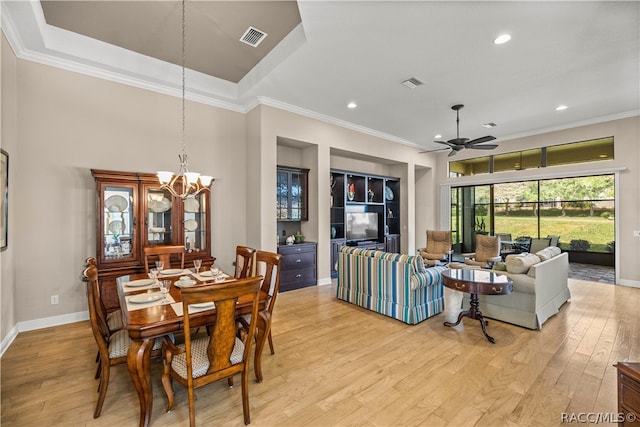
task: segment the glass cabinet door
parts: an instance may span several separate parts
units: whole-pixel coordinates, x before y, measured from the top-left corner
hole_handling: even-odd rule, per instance
[[[101,204],[102,210],[101,214],[102,246],[102,260],[109,261],[132,259],[136,258],[135,249],[137,243],[135,235],[134,197],[135,187],[107,185],[103,186],[101,191],[102,199]]]
[[[308,169],[293,168],[287,167],[278,167],[277,172],[276,206],[277,208],[277,220],[284,221],[305,221],[308,219],[307,208],[307,191]]]
[[[287,171],[277,170],[277,187],[276,196],[277,216],[277,220],[289,220],[289,174]]]
[[[174,217],[172,196],[169,191],[146,186],[144,190],[146,207],[145,218],[146,241],[144,246],[169,245],[175,244],[175,236],[173,236],[174,225],[173,222]]]
[[[207,234],[210,230],[207,230],[207,201],[206,194],[202,193],[196,196],[190,196],[184,199],[183,206],[184,216],[183,220],[184,228],[184,240],[185,250],[189,253],[204,251],[207,249]]]

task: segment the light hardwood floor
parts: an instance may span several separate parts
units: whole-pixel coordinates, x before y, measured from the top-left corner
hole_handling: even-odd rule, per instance
[[[264,382],[258,384],[250,377],[251,426],[411,426],[418,425],[501,426],[560,425],[562,412],[617,412],[616,372],[613,363],[626,360],[640,361],[640,289],[570,280],[572,299],[537,332],[491,320],[488,332],[498,340],[494,346],[483,337],[478,321],[467,319],[457,328],[444,327],[442,313],[414,327],[335,299],[335,286],[314,287],[280,294],[272,326],[276,355],[270,355],[267,348],[263,357]],[[92,419],[97,393],[94,377],[96,348],[87,322],[21,333],[1,359],[1,426],[134,426],[138,420],[138,400],[125,365],[114,367],[101,418]],[[224,381],[197,390],[196,414],[199,425],[243,425],[239,378],[231,390]],[[187,392],[176,384],[176,403],[173,412],[165,413],[166,400],[160,381],[161,364],[152,362],[154,386],[153,426],[188,426]]]

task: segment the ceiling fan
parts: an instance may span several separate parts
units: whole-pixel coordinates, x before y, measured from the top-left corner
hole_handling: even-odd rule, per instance
[[[486,136],[470,140],[467,138],[459,138],[459,110],[465,106],[461,104],[458,104],[451,107],[452,110],[456,111],[456,117],[457,131],[456,138],[446,141],[434,141],[434,142],[446,145],[452,149],[448,156],[453,156],[463,149],[467,148],[474,149],[483,149],[487,150],[496,148],[497,144],[477,145],[497,139],[493,136]]]

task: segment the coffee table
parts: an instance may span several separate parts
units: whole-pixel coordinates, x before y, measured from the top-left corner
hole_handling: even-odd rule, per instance
[[[456,323],[444,322],[444,326],[455,326],[459,324],[463,317],[467,317],[479,320],[483,332],[485,336],[490,342],[495,344],[495,339],[488,335],[486,328],[488,322],[485,320],[479,307],[478,295],[506,295],[511,293],[512,289],[512,281],[508,276],[499,274],[492,271],[477,269],[448,269],[442,273],[442,281],[443,285],[451,289],[471,294],[470,295],[470,306],[469,310],[460,312]]]

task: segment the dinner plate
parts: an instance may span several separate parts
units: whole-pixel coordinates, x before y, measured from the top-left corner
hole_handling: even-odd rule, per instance
[[[199,212],[199,210],[200,206],[198,201],[194,198],[188,198],[184,200],[184,208],[186,212],[190,212],[195,213]]]
[[[175,286],[179,288],[186,287],[194,286],[197,282],[193,280],[179,280],[175,282]]]
[[[394,194],[390,187],[386,186],[385,187],[385,198],[390,201],[394,199]]]
[[[145,293],[141,294],[135,295],[129,298],[129,302],[131,303],[140,304],[149,303],[157,301],[163,298],[161,293]]]
[[[182,273],[184,271],[181,269],[164,269],[163,271],[162,269],[161,275],[173,275]]]
[[[133,287],[140,287],[150,285],[154,283],[154,281],[150,279],[140,279],[138,280],[131,281],[127,283],[126,282],[126,286]]]
[[[171,203],[168,199],[164,198],[160,201],[156,200],[150,200],[148,203],[148,209],[156,213],[160,213],[168,211],[171,207]]]
[[[212,277],[212,272],[210,270],[206,270],[198,274],[201,276],[206,277]]]
[[[114,220],[109,223],[109,231],[114,234],[122,234],[124,231],[124,224],[122,221],[118,220]]]
[[[114,195],[109,197],[105,200],[105,205],[107,209],[111,212],[124,212],[128,205],[127,199],[122,196],[118,195]]]
[[[191,219],[184,221],[184,226],[185,230],[190,231],[194,231],[198,228],[198,224],[196,220],[192,219]]]
[[[190,304],[191,307],[198,308],[214,308],[214,306],[215,306],[213,302],[204,302],[206,303]]]

